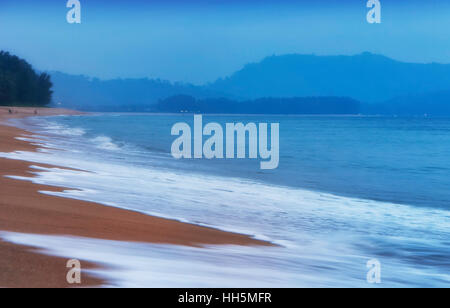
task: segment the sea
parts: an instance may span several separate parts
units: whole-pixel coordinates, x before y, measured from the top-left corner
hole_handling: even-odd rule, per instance
[[[450,118],[410,117],[239,115],[203,115],[203,122],[232,123],[279,123],[279,167],[272,170],[261,170],[259,159],[175,159],[171,154],[171,146],[176,137],[170,134],[174,123],[185,122],[193,126],[193,114],[141,114],[101,113],[78,116],[39,117],[12,121],[14,125],[32,130],[35,135],[21,138],[40,145],[42,149],[38,152],[1,153],[0,156],[85,170],[89,172],[52,168],[34,167],[35,178],[18,178],[38,183],[71,188],[61,193],[47,192],[43,193],[96,202],[111,206],[243,234],[274,243],[276,247],[248,247],[228,246],[186,247],[119,242],[60,236],[47,236],[3,232],[0,236],[9,241],[42,249],[45,253],[95,262],[105,265],[101,269],[89,270],[94,274],[106,278],[110,286],[203,287],[450,287]],[[374,282],[371,278],[375,260],[380,280]]]

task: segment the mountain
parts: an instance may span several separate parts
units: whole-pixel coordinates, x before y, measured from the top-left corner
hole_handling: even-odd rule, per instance
[[[404,96],[392,99],[380,104],[365,104],[362,112],[366,114],[392,115],[405,116],[421,116],[426,115],[436,117],[450,117],[450,90],[448,91],[442,91],[423,94]]]
[[[218,114],[236,114],[240,113],[245,114],[308,114],[312,115],[325,114],[358,114],[360,111],[360,103],[350,98],[340,97],[319,97],[275,98],[262,98],[254,100],[244,101],[237,101],[224,98],[216,99],[197,99],[193,97],[184,95],[179,95],[162,100],[156,105],[152,111],[158,112],[181,113],[185,112],[209,114],[213,113]]]
[[[418,64],[399,62],[383,56],[366,53],[354,56],[329,56],[297,55],[271,56],[258,63],[249,64],[229,77],[208,85],[209,90],[225,93],[245,99],[253,99],[261,97],[294,97],[317,96],[347,96],[365,102],[381,102],[398,97],[446,90],[450,90],[450,65],[440,64]]]
[[[81,76],[70,75],[59,72],[50,72],[54,86],[54,104],[61,107],[81,110],[86,111],[146,111],[149,107],[158,102],[158,100],[179,94],[190,95],[201,98],[221,96],[222,94],[188,84],[177,83],[156,79],[125,79],[103,80]]]
[[[313,108],[313,101],[319,102],[322,107],[333,101],[334,106],[328,105],[325,109],[327,114],[332,110],[339,114],[356,112],[350,100],[361,102],[361,112],[371,114],[445,114],[449,104],[448,94],[450,90],[450,65],[442,64],[417,64],[400,62],[383,56],[366,53],[353,56],[329,56],[297,55],[271,56],[258,63],[249,64],[229,77],[201,87],[183,83],[174,83],[157,79],[125,79],[103,80],[54,72],[50,74],[54,84],[54,102],[59,106],[88,111],[156,111],[155,104],[169,98],[164,107],[160,103],[158,107],[162,111],[180,112],[179,105],[181,97],[191,97],[196,101],[192,108],[217,113],[219,109],[227,113],[260,113],[263,109],[269,113],[304,112],[309,113],[308,108],[321,115],[321,110]],[[279,111],[272,109],[276,105]],[[342,103],[341,107],[336,102]]]

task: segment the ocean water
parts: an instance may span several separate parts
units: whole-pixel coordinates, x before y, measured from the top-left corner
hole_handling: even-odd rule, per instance
[[[280,166],[274,170],[260,170],[258,160],[175,160],[170,154],[170,147],[175,137],[170,135],[171,126],[178,122],[193,123],[193,115],[100,114],[87,116],[35,118],[15,122],[47,137],[30,139],[46,148],[38,153],[24,152],[0,155],[8,157],[83,169],[91,172],[36,168],[34,182],[74,188],[65,192],[53,194],[97,202],[150,214],[242,233],[279,244],[276,248],[213,247],[191,248],[98,241],[85,239],[4,234],[4,238],[18,243],[33,245],[54,254],[77,257],[109,265],[116,270],[96,273],[111,279],[112,285],[131,286],[327,286],[372,287],[366,282],[367,260],[378,259],[382,266],[382,287],[450,286],[450,159],[450,119],[361,117],[243,116],[204,116],[203,122],[255,122],[280,123]]]

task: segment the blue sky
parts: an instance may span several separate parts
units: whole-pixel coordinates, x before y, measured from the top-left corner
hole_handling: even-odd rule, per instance
[[[162,1],[122,0],[80,0],[82,7],[82,25],[73,25],[66,23],[66,0],[0,0],[0,49],[7,50],[27,59],[39,70],[57,70],[74,74],[84,74],[105,79],[119,77],[146,77],[188,82],[199,84],[229,75],[247,63],[259,61],[268,55],[294,53],[323,55],[354,54],[366,51],[382,54],[400,60],[412,62],[431,62],[450,63],[450,6],[448,1],[424,0],[380,0],[382,7],[382,25],[372,25],[366,22],[366,0],[326,0],[304,1],[296,0],[166,0]]]

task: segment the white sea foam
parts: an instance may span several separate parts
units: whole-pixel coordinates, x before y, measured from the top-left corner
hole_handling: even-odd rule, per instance
[[[306,252],[296,258],[284,259],[280,253],[281,248],[259,248],[228,246],[200,248],[132,243],[72,237],[35,235],[5,232],[1,232],[0,236],[3,240],[17,244],[40,248],[44,253],[69,259],[76,259],[102,264],[102,269],[86,270],[92,275],[105,279],[110,287],[214,287],[298,287],[317,286],[330,287],[336,284],[333,277],[328,278],[318,276],[310,263],[313,258],[319,259],[325,257],[320,255],[320,250],[314,251],[314,256]],[[340,286],[363,285],[361,280],[357,278],[341,281]],[[349,266],[331,261],[328,262],[330,268]],[[355,257],[359,262],[363,263],[365,259]]]
[[[19,152],[0,156],[74,167],[92,171],[91,173],[55,168],[35,168],[36,178],[28,179],[38,183],[81,189],[50,194],[97,202],[154,215],[181,220],[257,236],[270,240],[283,246],[272,253],[256,249],[254,255],[241,255],[263,265],[273,266],[276,284],[290,286],[312,285],[317,286],[365,286],[365,262],[372,257],[380,258],[384,266],[384,277],[385,286],[437,285],[450,279],[447,274],[437,273],[435,268],[420,267],[408,265],[409,249],[423,245],[435,245],[441,254],[446,254],[442,236],[448,232],[450,219],[448,211],[412,207],[366,200],[355,199],[284,187],[279,187],[243,180],[200,175],[195,176],[171,171],[136,167],[89,160],[80,161],[64,152],[57,154]],[[90,251],[96,258],[80,255],[88,260],[104,263],[122,254],[127,256],[127,261],[121,260],[123,271],[105,273],[119,285],[157,285],[155,280],[146,280],[143,276],[161,276],[166,269],[172,277],[166,280],[168,286],[203,286],[196,279],[189,285],[175,273],[170,271],[170,265],[176,268],[185,266],[185,260],[177,260],[177,256],[184,255],[183,251],[174,252],[166,247],[158,247],[159,256],[156,260],[150,256],[147,261],[132,259],[136,248],[129,248],[128,252],[109,248],[112,244],[105,243]],[[212,275],[218,271],[212,267],[211,272],[204,272],[203,266],[210,268],[210,264],[203,264],[198,253],[188,260],[194,266],[200,261],[198,277],[211,282],[210,286],[236,286],[240,278],[220,279]],[[394,258],[377,254],[376,249],[370,252],[371,238],[383,241],[378,245],[392,245],[392,252],[401,251],[401,255]],[[271,286],[269,277],[264,280],[258,276],[256,268],[253,276],[249,273],[247,277],[258,277],[252,285]],[[232,257],[221,250],[215,256],[205,252],[203,258],[239,258],[239,252]],[[146,274],[134,276],[130,273],[143,272],[148,263],[160,265],[160,271],[151,266]],[[68,257],[77,256],[73,251],[64,250],[57,253]],[[137,262],[144,268],[136,269],[132,263]],[[291,281],[285,275],[291,275],[298,278]],[[67,240],[58,239],[58,246]],[[407,273],[415,270],[414,277]],[[341,270],[346,271],[343,279]],[[228,269],[229,276],[234,271]],[[181,280],[176,284],[176,276]],[[51,248],[53,244],[42,248]],[[32,244],[35,239],[26,243]],[[15,177],[24,180],[28,178]]]
[[[47,126],[46,128],[46,132],[49,133],[61,135],[70,136],[83,136],[86,132],[84,129],[80,128],[71,128],[66,126],[60,125],[54,124],[56,125]]]
[[[403,205],[346,197],[294,188],[270,185],[243,179],[191,173],[132,164],[120,152],[117,156],[105,157],[106,151],[95,154],[95,149],[101,150],[90,140],[48,140],[52,147],[59,147],[65,150],[42,153],[19,152],[0,155],[4,157],[76,168],[91,172],[82,172],[57,168],[45,169],[35,169],[36,178],[15,177],[38,183],[78,189],[61,193],[45,192],[49,194],[96,202],[123,208],[251,235],[280,244],[284,248],[255,250],[249,255],[241,249],[233,249],[235,255],[219,248],[195,251],[153,245],[141,247],[148,257],[138,255],[144,259],[134,259],[133,255],[138,249],[131,244],[106,242],[91,242],[84,239],[73,239],[75,246],[80,245],[93,248],[76,251],[64,248],[54,253],[70,257],[78,257],[103,263],[124,254],[127,258],[119,258],[124,268],[119,274],[112,271],[102,274],[111,275],[119,285],[156,285],[156,280],[146,280],[144,276],[154,276],[160,280],[163,274],[168,275],[167,286],[198,286],[200,279],[194,279],[197,285],[187,284],[185,278],[170,270],[170,264],[179,269],[186,265],[180,256],[190,255],[186,262],[198,267],[198,275],[210,282],[209,286],[236,286],[236,281],[247,278],[239,276],[239,270],[222,271],[211,264],[212,260],[244,259],[250,261],[233,264],[234,269],[251,264],[262,266],[254,271],[249,269],[248,276],[254,282],[246,286],[257,286],[259,281],[264,286],[273,286],[268,277],[261,277],[263,270],[273,271],[273,281],[279,285],[298,286],[365,286],[365,262],[372,258],[379,258],[383,265],[383,280],[386,286],[435,286],[450,283],[449,264],[442,260],[450,255],[447,241],[450,230],[450,211]],[[22,235],[8,239],[48,249],[52,247],[65,247],[63,238],[32,238]],[[425,245],[428,250],[422,254],[422,263],[417,263],[415,250]],[[229,280],[216,278],[220,276],[227,277],[226,272],[234,273]],[[147,265],[153,262],[161,269]],[[142,268],[136,268],[134,263],[141,264]],[[102,140],[107,144],[111,141],[107,138]]]
[[[120,149],[120,147],[112,141],[112,139],[106,136],[99,136],[92,139],[91,140],[92,144],[93,142],[97,148],[106,150],[110,150],[115,151]]]

